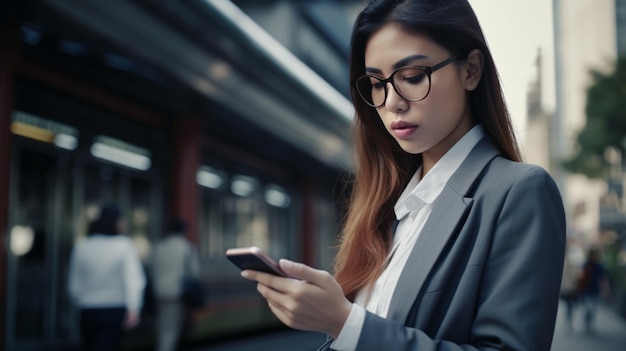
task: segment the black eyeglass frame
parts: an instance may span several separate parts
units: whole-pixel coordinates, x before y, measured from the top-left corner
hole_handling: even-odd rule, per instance
[[[389,77],[385,79],[373,74],[365,74],[356,79],[354,86],[362,100],[368,105],[374,108],[378,108],[385,105],[387,98],[388,90],[387,83],[391,83],[392,86],[396,93],[404,99],[411,102],[418,102],[424,100],[429,94],[432,82],[431,77],[432,73],[459,59],[463,53],[458,53],[441,62],[432,66],[403,66],[393,71]],[[407,98],[397,89],[393,80],[394,77],[397,72],[408,68],[415,68],[424,71],[427,76],[429,84],[425,96],[417,100]],[[374,78],[380,81],[380,83],[384,83],[384,98],[382,103],[378,105],[369,102],[359,88],[358,82],[364,79],[369,79]],[[371,89],[369,94],[371,97]]]

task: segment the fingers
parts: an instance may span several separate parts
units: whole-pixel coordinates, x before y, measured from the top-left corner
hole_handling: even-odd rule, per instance
[[[352,305],[345,297],[341,288],[331,274],[325,271],[314,269],[306,265],[287,260],[280,260],[279,263],[283,271],[292,278],[281,277],[258,271],[245,270],[241,274],[244,278],[258,282],[257,287],[258,292],[266,299],[269,307],[274,315],[286,325],[297,329],[321,332],[336,336],[341,329],[350,312]],[[320,306],[326,307],[320,310]]]
[[[297,304],[290,295],[290,294],[275,290],[268,286],[258,282],[257,286],[257,290],[260,294],[267,302],[268,305],[273,314],[286,325],[293,328],[298,328],[297,324],[294,318],[294,311],[291,309],[297,309]]]
[[[274,289],[273,288],[269,286],[259,282],[257,285],[257,290],[261,295],[263,298],[269,301],[279,301],[284,300],[281,298],[285,295],[284,292]]]
[[[281,281],[290,280],[289,278],[281,277],[271,274],[263,272],[251,270],[245,270],[241,272],[241,276],[249,280],[255,281],[271,287],[279,289],[280,283]]]
[[[337,285],[331,274],[325,271],[312,268],[304,264],[291,261],[282,258],[279,262],[280,267],[290,278],[282,277],[258,271],[248,270],[241,271],[241,276],[247,279],[252,280],[282,292],[298,290],[302,288],[301,284],[306,282],[323,290],[326,290]],[[293,284],[296,282],[300,284]]]
[[[308,282],[317,286],[325,286],[332,281],[332,276],[327,272],[322,270],[318,270],[301,263],[299,263],[284,259],[282,259],[278,262],[281,268],[288,276]]]
[[[314,284],[321,281],[327,280],[330,276],[328,272],[312,268],[304,264],[291,261],[282,258],[279,262],[281,269],[286,273],[288,277],[306,281]],[[279,277],[271,274],[258,271],[248,270],[241,271],[241,276],[249,280],[253,280],[267,284],[272,281],[278,281],[274,278],[280,279],[285,277]]]

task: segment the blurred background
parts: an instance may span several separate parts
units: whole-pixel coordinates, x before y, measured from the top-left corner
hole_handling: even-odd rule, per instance
[[[188,237],[200,248],[203,280],[208,284],[209,304],[196,312],[184,338],[191,344],[274,329],[280,326],[254,289],[223,256],[227,247],[258,245],[275,258],[286,257],[330,270],[346,192],[344,180],[350,173],[350,124],[354,113],[349,99],[348,56],[351,26],[363,0],[132,0],[120,1],[35,0],[0,0],[0,326],[0,350],[73,350],[78,344],[78,312],[67,294],[67,265],[72,247],[86,236],[87,226],[104,204],[117,203],[123,210],[131,237],[149,271],[152,248],[170,217],[179,216],[189,223]],[[582,266],[587,248],[597,247],[609,275],[612,293],[602,303],[620,329],[626,314],[626,204],[623,154],[626,150],[626,60],[626,14],[626,0],[532,0],[521,2],[471,0],[500,71],[505,93],[526,160],[544,167],[555,177],[562,193],[568,221],[568,258]],[[126,336],[124,350],[150,350],[154,343],[154,313],[148,292],[141,324]]]

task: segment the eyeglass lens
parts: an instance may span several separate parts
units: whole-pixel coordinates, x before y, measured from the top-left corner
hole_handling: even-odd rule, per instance
[[[390,79],[395,90],[399,94],[404,98],[411,101],[418,101],[424,99],[428,94],[430,87],[430,80],[426,71],[418,67],[403,67],[393,73]],[[364,76],[357,80],[356,87],[360,95],[368,104],[378,107],[384,104],[386,99],[388,86],[386,80],[372,75]]]

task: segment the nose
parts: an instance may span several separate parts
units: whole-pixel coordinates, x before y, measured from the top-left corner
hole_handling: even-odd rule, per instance
[[[393,111],[401,109],[405,109],[408,103],[402,96],[397,93],[395,86],[391,82],[387,82],[387,93],[384,106],[388,109]]]

